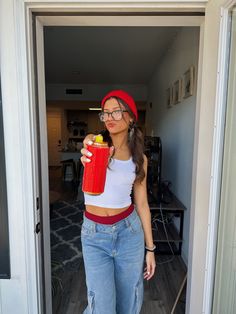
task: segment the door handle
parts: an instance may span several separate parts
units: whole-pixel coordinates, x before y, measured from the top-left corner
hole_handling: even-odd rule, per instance
[[[35,232],[38,234],[40,231],[40,223],[39,221],[36,225]]]

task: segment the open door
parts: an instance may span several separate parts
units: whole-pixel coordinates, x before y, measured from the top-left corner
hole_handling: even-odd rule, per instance
[[[61,112],[59,112],[47,111],[47,124],[48,144],[48,162],[49,166],[60,166],[60,157],[59,148],[61,145]]]

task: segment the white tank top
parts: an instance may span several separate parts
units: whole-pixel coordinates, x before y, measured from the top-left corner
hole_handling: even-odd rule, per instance
[[[122,208],[130,205],[132,201],[131,200],[131,194],[134,181],[136,177],[135,171],[136,167],[131,157],[129,160],[120,160],[112,158],[107,169],[104,193],[97,195],[92,195],[85,193],[84,194],[85,205],[93,205],[105,208]]]

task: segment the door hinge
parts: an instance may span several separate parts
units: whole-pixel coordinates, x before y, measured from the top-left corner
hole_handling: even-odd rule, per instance
[[[40,231],[40,223],[39,221],[36,225],[35,232],[38,234]]]

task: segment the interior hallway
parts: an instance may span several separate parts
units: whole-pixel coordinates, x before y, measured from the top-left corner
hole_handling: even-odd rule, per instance
[[[166,314],[170,313],[184,277],[186,273],[186,267],[180,255],[178,256],[158,255],[157,253],[156,259],[157,266],[155,276],[148,282],[144,280],[144,299],[141,314]],[[53,297],[53,314],[82,314],[87,302],[84,265],[82,258],[77,269],[69,270],[65,267],[62,267],[61,271],[53,272],[53,279],[55,283],[55,293]],[[50,182],[50,189],[58,192],[59,196],[57,203],[63,201],[67,204],[76,203],[77,191],[73,182],[63,182],[61,179],[61,170],[58,166],[57,168],[50,168],[49,172]],[[185,296],[186,287],[185,287],[178,303],[175,313],[178,314],[185,314]],[[51,217],[53,218],[57,209],[56,205],[51,207]],[[61,209],[65,211],[65,207]],[[78,226],[80,223],[78,219]]]

